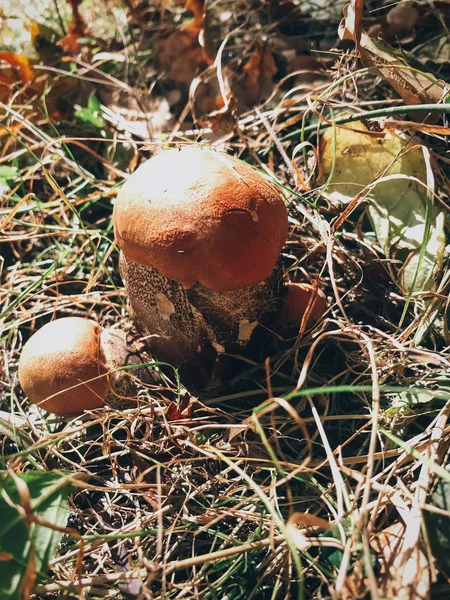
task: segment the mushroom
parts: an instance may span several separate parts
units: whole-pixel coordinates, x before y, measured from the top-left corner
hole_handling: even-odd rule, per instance
[[[286,239],[288,227],[287,211],[282,193],[276,186],[244,162],[209,148],[187,146],[162,152],[144,163],[126,182],[118,195],[114,208],[114,222],[116,241],[121,251],[120,269],[135,317],[149,336],[149,345],[154,356],[180,369],[180,374],[197,388],[209,383],[217,355],[226,352],[236,352],[246,346],[257,324],[268,324],[280,308],[283,271],[279,256]]]
[[[116,371],[119,367],[140,362],[127,344],[125,332],[115,329],[103,329],[93,321],[77,317],[66,317],[50,322],[37,331],[27,342],[23,348],[19,362],[19,382],[30,401],[50,412],[60,416],[66,416],[80,414],[84,411],[102,407],[105,403],[117,408],[127,403],[124,399],[137,395],[137,387],[135,377],[127,370]],[[146,371],[142,369],[133,370],[134,375],[145,379]]]
[[[411,41],[410,37],[413,32],[415,26],[420,17],[418,10],[413,6],[413,2],[403,2],[392,7],[386,15],[385,19],[371,26],[368,31],[369,36],[373,38],[380,36],[388,41],[394,38],[399,37],[403,41]]]
[[[316,290],[314,286],[304,283],[295,283],[291,282],[287,284],[281,309],[278,315],[278,322],[281,327],[299,326],[302,322],[304,316],[311,302],[312,305],[308,319],[308,325],[317,320],[326,312],[327,306],[325,295],[320,290]]]

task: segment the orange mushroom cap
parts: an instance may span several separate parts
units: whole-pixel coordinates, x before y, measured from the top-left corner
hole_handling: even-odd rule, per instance
[[[290,282],[287,286],[287,292],[284,298],[281,310],[279,316],[279,322],[286,326],[293,325],[300,325],[310,303],[315,295],[309,319],[309,324],[317,320],[324,315],[327,309],[327,305],[325,295],[319,289],[316,293],[314,286],[304,283],[296,283]]]
[[[178,282],[189,289],[198,282],[208,289],[219,292],[241,289],[262,281],[271,273],[286,239],[288,227],[287,212],[280,190],[247,164],[212,149],[189,146],[162,152],[144,163],[126,182],[118,195],[114,209],[115,232],[117,244],[129,260],[156,269],[167,278]]]
[[[75,317],[67,317],[50,322],[37,331],[28,341],[23,348],[19,363],[19,381],[29,400],[50,412],[60,416],[76,414],[102,406],[109,387],[108,377],[104,376],[107,371],[100,341],[101,327],[93,321]]]

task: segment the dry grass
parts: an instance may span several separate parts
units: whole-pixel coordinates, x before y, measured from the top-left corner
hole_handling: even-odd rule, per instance
[[[183,13],[178,9],[142,11],[140,24],[118,25],[119,35],[108,44],[112,57],[100,59],[87,53],[69,63],[77,86],[68,99],[84,107],[93,90],[104,105],[105,124],[90,127],[68,109],[66,117],[47,117],[40,92],[15,86],[11,99],[1,106],[0,166],[14,167],[14,175],[0,195],[2,360],[0,435],[3,465],[20,473],[28,469],[58,470],[76,479],[77,491],[71,496],[69,529],[34,598],[246,598],[427,598],[432,585],[437,598],[449,593],[447,582],[434,558],[426,516],[439,513],[431,494],[445,467],[450,438],[448,377],[450,358],[447,319],[448,271],[435,292],[412,297],[400,327],[406,299],[390,276],[361,208],[353,212],[337,232],[331,227],[341,209],[328,203],[314,185],[315,113],[332,106],[335,116],[401,105],[401,101],[385,83],[358,63],[351,45],[337,48],[335,15],[318,21],[312,7],[301,7],[288,22],[269,18],[266,6],[252,11],[243,3],[220,3],[214,10],[232,13],[224,26],[213,20],[211,31],[216,47],[227,38],[226,51],[206,75],[213,78],[233,68],[243,80],[242,64],[253,54],[255,39],[266,35],[278,58],[286,41],[322,49],[325,71],[303,80],[289,76],[280,57],[275,87],[236,117],[232,128],[215,131],[192,120],[196,92],[204,82],[203,76],[188,89],[167,79],[156,67],[155,54],[160,37],[173,31]],[[23,343],[43,324],[56,317],[78,315],[130,331],[143,351],[146,343],[134,325],[118,271],[118,253],[113,244],[112,203],[123,177],[158,147],[201,142],[222,146],[269,174],[289,191],[290,235],[283,255],[291,280],[318,281],[329,301],[329,311],[314,328],[282,338],[274,334],[262,336],[252,358],[243,357],[239,376],[195,399],[165,373],[159,386],[142,386],[135,408],[119,411],[106,408],[66,422],[28,405],[17,382],[17,365]],[[446,141],[436,134],[414,135],[440,157],[439,201],[448,203]],[[430,298],[441,308],[419,348],[411,340]],[[170,98],[171,120],[159,126],[164,99]],[[309,128],[305,144],[299,146],[302,119]],[[48,80],[50,106],[58,78]],[[416,45],[430,34],[419,29]],[[66,63],[57,64],[51,73],[59,73]],[[438,20],[428,22],[441,34]]]

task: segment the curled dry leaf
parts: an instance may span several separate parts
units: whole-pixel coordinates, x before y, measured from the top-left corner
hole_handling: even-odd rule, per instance
[[[186,24],[185,29],[197,35],[204,27],[204,22],[205,0],[186,0],[186,9],[192,12],[194,18]]]
[[[400,54],[379,40],[372,40],[367,33],[363,32],[361,38],[360,53],[363,64],[367,67],[376,67],[380,76],[388,82],[402,98],[406,104],[413,105],[439,103],[443,99],[445,92],[445,85],[430,75],[412,68]],[[423,120],[424,114],[414,117]]]
[[[72,13],[72,21],[67,35],[58,42],[58,46],[65,52],[69,54],[74,54],[78,53],[80,49],[79,38],[85,36],[87,33],[86,25],[79,11],[79,5],[81,4],[81,0],[67,0],[71,7]]]
[[[372,539],[371,545],[380,557],[380,575],[378,581],[379,593],[386,598],[394,598],[398,600],[425,600],[429,599],[430,581],[430,572],[427,558],[420,544],[415,545],[410,552],[408,561],[405,563],[402,556],[405,543],[405,536],[406,526],[400,521],[383,530]],[[413,573],[413,580],[405,586],[403,578],[406,573],[408,581]]]
[[[204,0],[187,0],[185,8],[193,13],[193,18],[180,29],[176,30],[164,40],[160,44],[158,55],[158,61],[161,67],[166,70],[166,76],[174,82],[188,86],[192,82],[198,71],[207,67],[212,61],[203,47],[200,42],[201,34],[204,30],[205,22],[204,16],[205,12],[205,4]]]
[[[433,184],[429,180],[422,147],[418,146],[411,149],[405,139],[395,134],[388,134],[382,139],[373,137],[363,132],[368,130],[363,123],[354,123],[356,130],[336,128],[336,146],[334,151],[332,127],[326,131],[321,140],[321,164],[322,172],[318,183],[326,186],[324,194],[334,203],[351,203],[352,210],[363,200],[368,201],[367,211],[379,243],[386,256],[394,258],[397,250],[407,251],[407,256],[397,275],[398,284],[407,292],[434,289],[434,278],[442,267],[445,246],[444,215],[432,202],[433,189],[426,189]]]
[[[277,69],[273,55],[269,48],[265,45],[258,45],[243,69],[245,75],[244,80],[233,86],[233,92],[239,104],[244,107],[249,107],[260,101],[265,99],[270,95],[273,90],[273,76],[277,73]]]
[[[344,7],[343,14],[344,12],[344,17],[339,26],[338,33],[340,38],[343,40],[349,39],[354,41],[357,48],[359,48],[362,30],[362,16],[364,4],[364,0],[352,0]]]
[[[197,36],[193,36],[191,32],[184,30],[177,30],[159,44],[158,61],[161,67],[166,71],[165,75],[174,82],[188,86],[194,78],[199,70],[207,66],[202,48],[198,42]]]

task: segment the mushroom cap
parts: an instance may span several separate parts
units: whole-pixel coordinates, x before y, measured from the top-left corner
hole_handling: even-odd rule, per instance
[[[277,187],[244,162],[208,148],[186,146],[179,150],[173,149],[160,153],[141,165],[122,187],[114,207],[115,236],[118,245],[129,260],[156,269],[166,277],[190,288],[198,282],[208,289],[219,292],[241,289],[262,281],[270,274],[286,240],[288,227],[287,211],[282,194]]]
[[[410,32],[414,27],[420,16],[416,8],[410,3],[406,3],[398,4],[389,10],[386,16],[386,21],[395,33]]]
[[[93,321],[77,317],[67,317],[50,322],[37,331],[28,341],[23,348],[19,362],[19,381],[29,400],[50,412],[60,416],[79,414],[86,410],[101,407],[109,387],[108,376],[98,377],[108,372],[100,343],[101,327]]]
[[[319,319],[327,311],[327,305],[325,295],[319,290],[315,292],[314,286],[306,283],[297,283],[289,282],[287,286],[286,294],[283,299],[282,307],[278,318],[280,323],[287,326],[297,326],[301,324],[303,317],[310,302],[314,296],[316,294],[309,318],[309,324]]]

